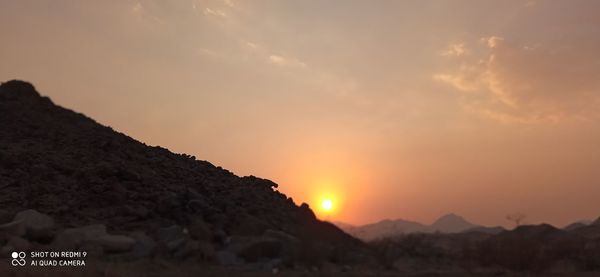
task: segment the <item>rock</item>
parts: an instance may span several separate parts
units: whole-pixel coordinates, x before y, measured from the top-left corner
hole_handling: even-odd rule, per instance
[[[6,244],[6,246],[10,246],[15,251],[27,251],[29,250],[31,245],[30,242],[20,237],[14,236],[11,236]]]
[[[214,232],[213,237],[213,241],[219,244],[224,244],[228,243],[228,237],[226,233],[223,229],[219,228]]]
[[[188,229],[189,231],[189,235],[194,239],[201,241],[210,241],[212,238],[212,232],[211,232],[209,227],[204,221],[200,219],[196,219],[190,225]]]
[[[177,250],[181,247],[184,246],[188,239],[188,235],[186,233],[187,229],[183,229],[180,225],[174,225],[164,228],[160,228],[157,232],[157,238],[160,244],[162,249],[166,249],[170,254]],[[168,254],[167,252],[163,254]]]
[[[167,242],[166,245],[167,249],[172,252],[178,249],[187,243],[187,238],[183,237],[185,238],[182,238]]]
[[[134,261],[146,258],[153,257],[155,253],[157,247],[157,243],[151,238],[145,234],[140,232],[130,234],[135,241],[129,252],[117,253],[113,253],[108,257],[110,261],[119,262],[125,262]]]
[[[105,252],[124,252],[129,251],[133,247],[136,242],[136,240],[130,237],[123,235],[106,235],[99,237],[90,241],[102,246]]]
[[[133,236],[136,241],[131,250],[130,254],[133,259],[137,259],[149,257],[153,254],[157,246],[157,244],[153,239],[148,236],[144,234],[134,234]]]
[[[2,225],[11,222],[14,217],[14,215],[13,214],[3,210],[0,210],[0,225]]]
[[[74,228],[69,228],[64,230],[57,235],[52,243],[52,246],[57,249],[64,250],[73,250],[78,248],[83,243],[90,241],[92,241],[97,238],[107,235],[106,226],[102,224],[95,224],[82,227]]]
[[[258,236],[264,233],[264,231],[268,229],[269,225],[255,217],[250,215],[242,215],[236,222],[235,226],[231,227],[231,235],[250,236]]]
[[[0,225],[0,233],[4,233],[6,234],[18,236],[20,237],[25,235],[26,234],[26,230],[25,226],[22,221],[14,221]]]
[[[215,258],[216,253],[214,248],[212,244],[209,242],[203,241],[199,241],[198,250],[198,256],[200,260],[207,261],[213,261]]]
[[[271,229],[267,229],[263,235],[263,236],[280,240],[292,243],[300,243],[300,240],[292,235],[285,232]]]
[[[143,219],[148,217],[149,213],[150,213],[148,209],[143,206],[136,206],[128,205],[123,207],[122,212],[126,215],[133,216],[139,219]]]
[[[268,229],[263,235],[263,237],[275,239],[281,242],[282,246],[282,251],[281,256],[286,262],[290,262],[297,259],[300,254],[301,244],[300,240],[294,236],[285,232],[276,230]]]
[[[164,242],[166,243],[184,238],[186,236],[182,227],[178,225],[174,225],[167,227],[158,229],[157,233],[157,237],[160,242]]]
[[[216,259],[219,264],[227,266],[237,265],[241,265],[244,264],[244,260],[237,256],[233,253],[230,251],[226,250],[216,251]]]
[[[255,262],[261,259],[266,258],[278,258],[282,255],[283,245],[281,241],[276,239],[260,237],[258,238],[252,237],[241,243],[236,243],[232,248],[238,256],[243,258],[247,261],[251,262]]]
[[[191,256],[196,252],[198,251],[199,247],[199,242],[195,240],[188,240],[184,242],[184,244],[178,247],[173,255],[173,257],[179,259],[177,260],[182,260]]]
[[[45,214],[43,214],[35,210],[30,209],[18,213],[15,217],[15,221],[22,221],[23,224],[26,230],[26,235],[30,238],[36,240],[44,240],[52,238],[55,225],[53,218]]]

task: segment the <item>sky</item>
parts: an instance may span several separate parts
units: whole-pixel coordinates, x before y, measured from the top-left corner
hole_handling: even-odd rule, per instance
[[[164,146],[175,152],[191,154],[242,175],[255,175],[278,182],[280,191],[292,197],[297,204],[308,202],[320,218],[358,224],[401,218],[429,223],[445,213],[456,213],[473,222],[488,225],[509,225],[505,215],[519,212],[527,215],[526,223],[546,222],[559,226],[582,219],[594,219],[600,216],[600,37],[600,1],[475,1],[366,1],[340,0],[324,1],[154,0],[140,1],[0,0],[0,80],[20,79],[32,82],[41,93],[51,97],[54,102],[85,114],[147,144]],[[334,209],[328,214],[318,208],[322,199],[332,199]]]

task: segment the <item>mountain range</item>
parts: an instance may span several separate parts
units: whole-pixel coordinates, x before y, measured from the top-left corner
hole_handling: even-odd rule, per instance
[[[333,222],[340,228],[349,234],[364,241],[370,241],[404,234],[417,233],[457,233],[469,231],[474,231],[492,234],[499,233],[505,229],[501,227],[487,227],[471,223],[461,216],[451,213],[439,218],[429,225],[423,224],[418,222],[401,219],[391,220],[385,220],[375,223],[359,226],[352,225],[341,222]]]
[[[413,221],[401,219],[391,220],[387,219],[375,223],[358,226],[338,221],[333,223],[347,233],[363,241],[371,241],[399,236],[401,235],[417,233],[442,233],[446,234],[465,233],[482,233],[495,235],[507,230],[503,227],[499,226],[491,227],[484,226],[472,223],[463,218],[462,216],[451,213],[442,216],[429,225]],[[567,225],[560,229],[574,233],[589,234],[593,234],[600,233],[600,218],[594,221],[590,220],[580,220]]]

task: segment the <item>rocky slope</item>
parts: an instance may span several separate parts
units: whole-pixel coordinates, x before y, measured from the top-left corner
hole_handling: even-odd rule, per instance
[[[145,240],[149,250],[145,255],[180,255],[209,262],[234,263],[287,260],[288,264],[351,263],[364,260],[365,246],[333,225],[318,220],[306,204],[296,206],[292,199],[277,191],[277,183],[251,176],[239,177],[228,171],[189,155],[173,153],[164,148],[148,146],[98,123],[82,114],[55,105],[49,98],[41,96],[30,83],[9,80],[0,86],[0,199],[0,244],[5,252],[15,249],[18,240],[25,248],[60,246],[60,238],[75,233],[82,239],[62,246],[83,247],[85,241],[95,241],[95,245],[104,246],[103,252],[130,253],[133,246]],[[112,235],[121,235],[121,249],[113,249],[97,241]],[[23,226],[23,218],[33,217],[34,226],[42,218],[52,221],[35,232],[31,226]],[[16,214],[29,209],[20,221]],[[183,247],[188,247],[189,253],[181,254]],[[25,238],[30,244],[25,244],[18,238]],[[26,232],[15,231],[17,225]]]

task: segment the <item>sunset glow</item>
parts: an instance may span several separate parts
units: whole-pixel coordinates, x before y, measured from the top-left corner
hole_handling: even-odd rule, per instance
[[[324,211],[328,212],[332,210],[333,206],[333,202],[329,199],[324,199],[321,203],[321,207]]]
[[[600,207],[600,145],[600,50],[599,19],[600,1],[368,1],[245,1],[227,0],[167,1],[140,0],[136,1],[41,1],[0,1],[0,32],[4,38],[0,45],[1,79],[26,79],[55,102],[83,113],[106,125],[150,145],[159,145],[177,153],[186,153],[243,176],[252,175],[272,180],[297,206],[306,202],[318,217],[355,224],[372,223],[389,217],[429,222],[451,211],[483,224],[507,226],[506,215],[517,211],[527,214],[530,222],[546,222],[561,226],[580,219],[596,218]]]

